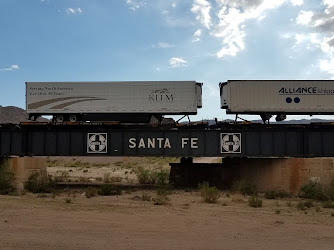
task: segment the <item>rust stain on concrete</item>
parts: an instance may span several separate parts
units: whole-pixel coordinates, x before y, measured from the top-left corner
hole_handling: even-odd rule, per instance
[[[294,159],[290,159],[289,162],[291,166],[290,179],[289,181],[290,191],[291,192],[295,194],[298,193],[301,179],[300,172],[301,165],[302,167],[304,163],[304,159],[296,158]]]

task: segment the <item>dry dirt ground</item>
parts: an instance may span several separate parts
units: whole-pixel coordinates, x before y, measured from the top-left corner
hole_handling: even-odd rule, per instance
[[[169,195],[170,200],[167,205],[154,205],[152,201],[144,201],[140,199],[143,191],[138,190],[130,193],[124,193],[119,196],[100,196],[87,198],[79,193],[70,192],[71,202],[67,204],[68,195],[64,193],[53,198],[51,194],[46,197],[41,197],[31,194],[20,196],[0,196],[0,249],[7,249],[285,249],[334,249],[334,219],[331,215],[331,210],[322,208],[320,212],[316,212],[314,208],[307,209],[306,213],[296,208],[297,200],[292,200],[292,207],[288,207],[285,201],[264,200],[263,207],[259,208],[252,208],[247,205],[247,198],[242,196],[222,196],[217,204],[209,204],[202,202],[200,195],[197,191],[189,192],[178,190]],[[156,193],[152,191],[145,191],[147,195],[154,197]],[[276,210],[280,210],[280,214],[276,214]]]
[[[75,167],[72,159],[61,159],[51,158],[49,162],[49,173],[60,177],[60,173],[67,172],[72,181],[79,180],[81,175],[91,182],[96,182],[99,177],[103,179],[105,173],[113,173],[107,176],[119,176],[118,182],[122,184],[132,181],[133,187],[125,187],[119,196],[98,196],[87,198],[83,189],[65,189],[56,194],[35,194],[29,193],[19,196],[0,196],[0,249],[285,249],[334,249],[334,209],[322,208],[321,203],[313,203],[319,206],[301,210],[297,209],[298,198],[274,200],[263,199],[263,206],[259,208],[248,207],[248,197],[222,191],[217,204],[208,204],[203,202],[198,189],[172,190],[167,205],[154,205],[154,201],[143,201],[143,195],[153,199],[158,196],[156,190],[142,188],[138,185],[134,169],[139,166],[155,169],[169,168],[167,163],[160,159],[113,159],[102,159],[98,162],[93,160],[88,164],[86,159],[74,159]],[[218,159],[206,159],[214,163]]]

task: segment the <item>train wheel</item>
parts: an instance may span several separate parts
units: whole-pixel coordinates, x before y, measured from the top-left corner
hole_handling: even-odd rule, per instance
[[[77,115],[70,115],[69,120],[71,122],[77,122],[78,118],[77,119]]]
[[[57,122],[61,122],[60,123],[64,121],[64,116],[62,115],[58,115],[55,117],[55,121]]]

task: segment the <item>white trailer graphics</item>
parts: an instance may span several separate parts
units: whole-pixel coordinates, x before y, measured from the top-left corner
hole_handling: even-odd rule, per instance
[[[39,116],[44,115],[52,115],[55,121],[60,122],[68,120],[72,122],[83,120],[84,121],[110,121],[133,122],[148,122],[153,115],[160,120],[163,115],[190,115],[197,114],[197,109],[202,107],[202,83],[198,83],[194,81],[123,81],[121,82],[26,82],[26,110],[29,115],[29,119],[35,119]]]
[[[259,114],[264,122],[268,120],[274,115],[276,115],[276,121],[284,120],[288,114],[293,115],[325,115],[334,114],[334,81],[330,80],[230,80],[220,84],[221,109],[226,109],[226,114]]]

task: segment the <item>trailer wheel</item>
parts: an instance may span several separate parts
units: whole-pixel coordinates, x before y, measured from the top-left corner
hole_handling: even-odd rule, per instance
[[[73,114],[71,116],[70,114],[69,121],[72,122],[77,122],[78,118],[77,119],[77,115]]]
[[[64,121],[64,116],[62,115],[56,115],[55,120],[56,122],[60,122],[60,123]]]

